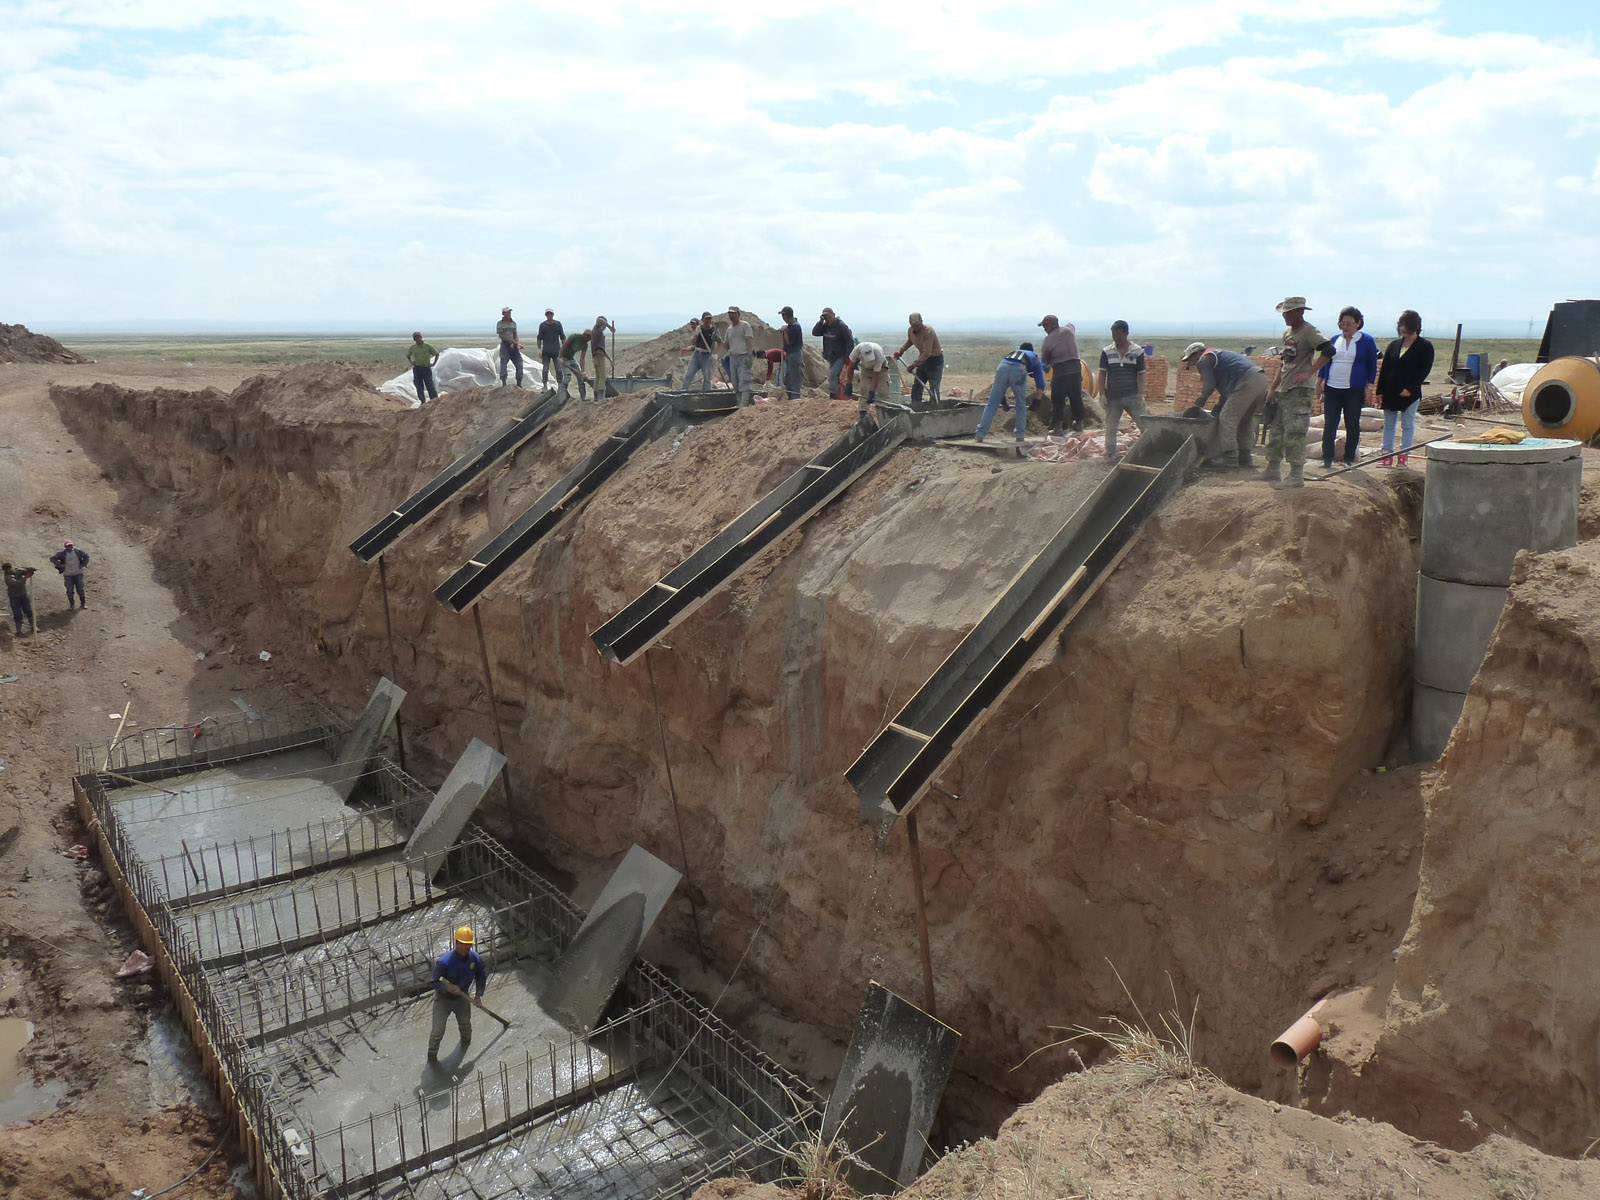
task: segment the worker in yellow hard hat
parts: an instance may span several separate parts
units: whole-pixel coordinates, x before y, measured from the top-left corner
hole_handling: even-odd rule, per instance
[[[474,948],[475,940],[473,928],[463,925],[455,930],[453,948],[436,959],[433,972],[434,999],[427,1057],[429,1063],[437,1062],[438,1049],[450,1014],[455,1014],[460,1038],[460,1054],[464,1057],[471,1040],[471,1006],[483,1007],[482,998],[486,987],[487,975],[485,964]],[[469,993],[475,986],[476,996],[469,1001]]]

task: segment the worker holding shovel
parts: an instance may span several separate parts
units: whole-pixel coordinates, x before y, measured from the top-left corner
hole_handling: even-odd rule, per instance
[[[455,931],[453,948],[436,960],[433,972],[434,999],[427,1057],[429,1064],[438,1062],[438,1050],[449,1016],[453,1014],[456,1018],[460,1037],[460,1053],[464,1057],[471,1040],[471,1007],[484,1008],[482,997],[486,988],[487,970],[481,958],[474,949],[474,930],[465,924]],[[476,996],[469,999],[469,993],[475,986]]]

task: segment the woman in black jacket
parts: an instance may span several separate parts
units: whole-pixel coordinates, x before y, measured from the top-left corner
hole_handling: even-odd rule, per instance
[[[1394,440],[1397,417],[1402,425],[1402,442],[1397,464],[1403,467],[1408,464],[1409,451],[1414,442],[1415,420],[1422,389],[1434,363],[1434,348],[1431,342],[1421,337],[1421,319],[1415,310],[1405,310],[1398,319],[1397,332],[1400,336],[1389,344],[1383,355],[1377,389],[1384,415],[1383,456],[1380,465],[1395,466]]]

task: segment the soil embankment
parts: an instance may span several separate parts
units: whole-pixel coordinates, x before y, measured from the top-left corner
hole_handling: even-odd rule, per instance
[[[1474,682],[1428,803],[1421,894],[1398,958],[1396,984],[1370,1054],[1332,1044],[1335,1065],[1328,1103],[1373,1112],[1445,1145],[1471,1145],[1493,1130],[1561,1155],[1593,1154],[1600,1128],[1600,907],[1595,886],[1600,863],[1600,826],[1596,820],[1600,773],[1597,704],[1600,699],[1600,544],[1587,542],[1570,551],[1519,558],[1505,610],[1486,659]]]
[[[1168,504],[1053,658],[1038,663],[921,809],[940,1014],[965,1033],[953,1108],[981,1127],[1067,1069],[1060,1050],[1008,1069],[1056,1036],[1051,1028],[1127,1007],[1109,959],[1148,1009],[1169,992],[1200,997],[1200,1058],[1244,1088],[1274,1088],[1262,1046],[1322,991],[1382,977],[1409,914],[1421,833],[1420,772],[1375,777],[1402,717],[1408,673],[1418,491],[1417,477],[1399,472],[1278,496],[1247,482],[1206,479]],[[713,985],[742,960],[741,981],[767,1002],[724,1001],[768,1045],[818,1077],[831,1074],[869,977],[916,997],[920,979],[904,838],[877,854],[840,772],[1098,480],[1101,464],[998,463],[947,449],[905,447],[678,629],[651,656]],[[220,395],[91,388],[56,392],[62,415],[123,487],[129,514],[164,514],[155,557],[195,610],[236,631],[239,654],[270,648],[279,663],[353,703],[390,664],[377,581],[345,548],[357,534],[513,410],[521,395],[485,389],[404,414],[337,369],[297,368]],[[489,823],[569,871],[585,901],[631,841],[680,863],[647,668],[605,665],[586,635],[716,529],[830,441],[854,418],[853,406],[809,400],[742,411],[649,446],[569,522],[509,574],[482,605],[518,806],[488,808]],[[567,408],[543,436],[388,554],[398,664],[414,755],[446,764],[472,735],[491,736],[472,622],[435,604],[432,587],[633,411],[639,396]],[[670,907],[653,953],[688,968],[688,907]]]
[[[34,333],[21,324],[13,325],[0,323],[0,363],[48,363],[75,364],[88,363],[88,359],[68,349],[49,336]]]

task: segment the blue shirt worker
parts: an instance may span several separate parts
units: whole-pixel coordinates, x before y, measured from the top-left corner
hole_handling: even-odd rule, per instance
[[[463,1057],[471,1041],[471,1008],[474,1003],[481,1008],[488,973],[481,958],[474,949],[474,930],[469,926],[461,926],[456,930],[454,947],[435,961],[432,980],[435,991],[427,1056],[428,1063],[438,1062],[438,1049],[443,1037],[448,1018],[452,1014],[456,1017],[460,1039],[459,1052]],[[469,999],[469,992],[475,987],[476,996]]]
[[[1244,354],[1209,348],[1201,341],[1186,346],[1181,360],[1184,370],[1194,369],[1199,373],[1200,389],[1196,404],[1203,409],[1213,392],[1220,397],[1213,411],[1219,418],[1216,444],[1205,464],[1218,467],[1253,467],[1252,449],[1257,439],[1255,427],[1265,407],[1269,384],[1262,369]]]
[[[1004,357],[998,365],[988,401],[981,416],[974,438],[981,443],[986,437],[998,407],[1008,390],[1014,391],[1016,404],[1015,439],[1020,443],[1026,440],[1027,407],[1026,400],[1026,382],[1031,373],[1041,394],[1046,386],[1041,361],[1032,344],[1026,342]]]

